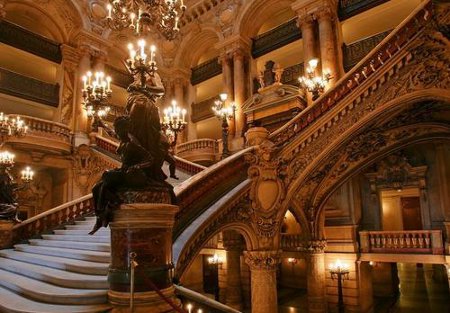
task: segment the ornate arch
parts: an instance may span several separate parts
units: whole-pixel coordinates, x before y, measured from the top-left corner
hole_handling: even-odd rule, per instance
[[[288,8],[290,8],[291,4],[296,1],[290,0],[255,0],[253,1],[247,1],[245,5],[240,9],[240,13],[237,18],[233,30],[233,34],[242,36],[245,38],[251,38],[257,35],[258,31],[265,22],[270,19],[274,12]]]
[[[38,16],[45,16],[46,29],[55,37],[51,38],[61,43],[69,43],[74,35],[82,28],[88,30],[90,29],[90,21],[83,12],[78,2],[74,0],[38,0],[34,1],[28,0],[13,0],[7,2],[5,6],[6,12],[16,10],[21,11],[36,12]]]
[[[202,55],[208,50],[216,45],[219,41],[223,39],[221,34],[216,25],[202,25],[201,28],[197,24],[197,29],[193,28],[191,30],[182,40],[179,46],[178,51],[175,57],[174,62],[174,66],[177,68],[184,68],[189,69],[197,64]]]

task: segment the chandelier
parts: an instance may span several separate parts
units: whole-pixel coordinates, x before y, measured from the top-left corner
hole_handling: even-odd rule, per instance
[[[162,128],[169,134],[173,134],[173,143],[171,144],[176,144],[177,140],[178,134],[184,130],[187,124],[185,118],[186,114],[186,110],[179,108],[176,101],[172,99],[172,106],[167,108],[163,111],[164,115],[163,117]]]
[[[233,101],[227,108],[226,103],[228,96],[225,92],[219,95],[219,99],[214,102],[212,109],[217,118],[222,121],[222,141],[223,145],[222,152],[222,159],[229,157],[230,153],[228,146],[228,137],[229,127],[228,120],[234,119],[235,105]]]
[[[311,59],[308,63],[308,68],[306,69],[307,75],[299,78],[299,80],[301,87],[312,93],[312,101],[316,100],[324,90],[328,81],[332,79],[331,73],[324,71],[323,76],[316,75],[316,70],[319,60],[317,59]]]
[[[83,97],[83,104],[84,108],[87,112],[88,118],[93,118],[93,126],[94,130],[97,130],[100,120],[108,114],[110,110],[108,103],[109,97],[110,99],[112,94],[111,85],[111,77],[107,76],[106,78],[104,72],[95,72],[94,76],[92,72],[88,71],[85,76],[82,77],[83,83],[82,95]]]
[[[147,32],[151,29],[156,29],[168,40],[173,40],[179,32],[179,21],[186,9],[183,0],[109,0],[107,7],[108,14],[107,17],[108,26],[114,30],[122,30],[129,27],[135,34],[140,35]]]
[[[126,61],[126,65],[129,72],[133,77],[138,77],[140,82],[140,87],[146,89],[147,76],[153,77],[157,70],[155,58],[156,47],[153,45],[150,46],[150,53],[147,49],[145,40],[142,39],[138,41],[137,46],[138,51],[135,50],[135,46],[131,43],[128,44],[129,53],[129,57]],[[148,56],[148,51],[150,54],[150,59]]]
[[[27,131],[28,128],[20,117],[10,118],[2,112],[0,112],[0,145],[3,144],[7,137],[15,136],[16,137],[20,137],[25,135]]]

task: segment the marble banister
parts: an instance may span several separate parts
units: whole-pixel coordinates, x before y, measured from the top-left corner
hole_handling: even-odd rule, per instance
[[[362,253],[411,253],[434,254],[440,255],[444,253],[444,248],[441,230],[407,230],[403,231],[360,231],[360,249]]]
[[[176,146],[176,154],[177,156],[192,162],[199,162],[204,161],[213,162],[220,158],[219,153],[219,145],[217,140],[206,138],[198,139],[183,143]]]

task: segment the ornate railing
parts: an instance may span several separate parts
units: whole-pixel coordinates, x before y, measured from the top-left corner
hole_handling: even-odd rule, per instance
[[[49,139],[57,140],[65,143],[72,144],[72,134],[70,129],[67,125],[60,123],[29,116],[20,115],[20,117],[28,127],[28,131],[27,134],[36,137],[42,137],[48,140]],[[11,117],[15,117],[18,115],[8,115]]]
[[[126,72],[118,69],[109,65],[105,65],[105,72],[109,75],[111,76],[113,84],[121,87],[125,89],[133,82],[133,79],[131,75]]]
[[[203,166],[189,161],[179,157],[175,156],[174,156],[176,163],[176,168],[179,169],[180,169],[192,175],[194,175],[206,169],[207,168]]]
[[[351,69],[355,65],[362,59],[374,48],[392,31],[390,29],[389,31],[383,32],[361,40],[355,42],[348,45],[343,45],[344,68],[346,72]]]
[[[194,162],[206,161],[213,162],[217,159],[219,152],[219,145],[217,140],[205,138],[203,139],[198,139],[180,144],[176,146],[176,155],[184,159]]]
[[[191,118],[192,122],[198,122],[205,119],[212,117],[214,117],[214,114],[212,108],[214,101],[218,99],[217,97],[212,97],[207,99],[200,102],[194,103],[191,104],[191,108],[192,112]]]
[[[359,95],[371,92],[372,85],[367,84],[365,88],[360,88],[362,84],[372,78],[384,64],[398,55],[404,46],[408,44],[429,22],[431,16],[432,2],[426,2],[420,6],[403,22],[392,32],[373,50],[350,71],[343,77],[330,89],[311,105],[294,118],[287,124],[271,134],[270,137],[277,145],[287,145],[302,132],[339,103],[351,93],[355,91],[359,92]]]
[[[359,231],[360,241],[360,249],[362,253],[413,253],[436,254],[440,255],[444,253],[443,239],[442,239],[442,230],[412,230],[408,231]]]
[[[297,86],[299,86],[299,83],[298,79],[299,77],[304,75],[304,63],[302,62],[303,63],[296,64],[292,66],[288,67],[283,70],[283,73],[281,79],[281,83],[286,84]]]
[[[37,215],[18,224],[13,227],[13,242],[15,243],[32,238],[41,234],[44,232],[52,230],[65,224],[73,222],[76,219],[84,216],[93,212],[92,196],[90,194],[49,210]]]
[[[28,77],[4,69],[0,69],[0,93],[3,93],[21,98],[37,102],[55,107],[57,107],[59,103],[59,90],[60,88],[58,84],[53,84],[47,83]]]
[[[49,39],[29,31],[15,24],[9,22],[5,20],[0,20],[0,42],[28,52],[56,63],[60,63],[62,59],[60,44]]]
[[[339,0],[339,9],[338,14],[341,21],[361,13],[372,8],[390,0]]]
[[[281,239],[281,247],[283,251],[299,251],[302,249],[300,248],[304,246],[305,241],[305,237],[299,234],[282,234]]]
[[[222,67],[220,63],[219,64],[218,56],[214,58],[209,60],[196,66],[191,69],[191,84],[194,85],[198,84],[222,73]]]
[[[253,38],[252,49],[252,56],[256,58],[268,53],[295,41],[301,38],[301,32],[297,25],[297,19],[295,18],[283,24]]]

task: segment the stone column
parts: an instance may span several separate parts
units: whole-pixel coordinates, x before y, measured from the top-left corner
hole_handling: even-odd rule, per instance
[[[225,231],[223,236],[223,245],[226,252],[227,267],[226,282],[227,282],[226,289],[226,305],[240,311],[243,309],[242,295],[241,276],[240,261],[240,257],[242,250],[242,243],[241,236],[237,233],[233,231]]]
[[[305,73],[308,66],[308,61],[315,58],[318,58],[316,46],[316,41],[314,28],[315,26],[315,22],[310,14],[301,14],[298,18],[298,23],[300,27],[302,35],[303,45],[304,65]]]
[[[108,276],[110,284],[110,289],[108,293],[109,301],[114,307],[112,312],[129,312],[130,290],[130,252],[136,253],[136,260],[138,264],[136,268],[135,277],[134,312],[138,313],[143,312],[173,312],[173,308],[154,291],[152,283],[157,287],[166,298],[178,305],[174,292],[171,276],[173,268],[172,259],[172,232],[175,214],[178,210],[177,206],[166,204],[170,202],[170,195],[164,193],[157,195],[150,191],[143,195],[128,194],[123,197],[145,197],[138,203],[121,205],[120,209],[114,212],[113,222],[110,223],[111,233],[111,263]],[[165,203],[146,203],[150,199]]]
[[[228,54],[226,53],[221,56],[220,61],[222,65],[222,70],[223,84],[224,88],[223,92],[227,93],[228,97],[229,97],[229,101],[233,101],[234,97],[233,74],[233,58]],[[236,128],[234,118],[229,121],[229,134],[231,138],[235,136],[236,132]]]
[[[83,46],[78,49],[80,53],[80,59],[77,73],[75,77],[76,86],[74,90],[76,91],[75,98],[76,99],[75,104],[74,110],[75,124],[75,145],[78,146],[82,144],[89,144],[88,131],[89,130],[88,119],[86,112],[83,106],[82,91],[83,86],[81,82],[81,77],[87,73],[91,68],[90,57],[91,59],[91,50],[88,46]]]
[[[319,30],[320,46],[320,54],[321,58],[320,62],[322,70],[322,73],[330,72],[333,78],[329,82],[327,88],[330,88],[340,77],[339,57],[335,29],[335,22],[337,18],[337,13],[331,8],[326,7],[320,10],[316,15],[318,19]]]
[[[96,51],[94,52],[93,61],[93,71],[99,71],[104,72],[105,70],[105,65],[107,61],[107,53],[102,51]]]
[[[234,73],[234,101],[236,106],[235,117],[235,138],[240,139],[244,134],[243,132],[245,127],[245,116],[242,109],[242,105],[246,99],[246,88],[245,65],[245,52],[240,48],[233,51]]]
[[[327,312],[326,285],[325,253],[324,252],[325,245],[323,241],[311,242],[310,249],[306,250],[307,291],[308,305],[308,313],[323,313]]]
[[[277,267],[280,262],[280,251],[249,251],[244,253],[246,262],[249,266],[251,274],[251,303],[252,313],[278,313],[277,294],[277,286],[276,273]]]

